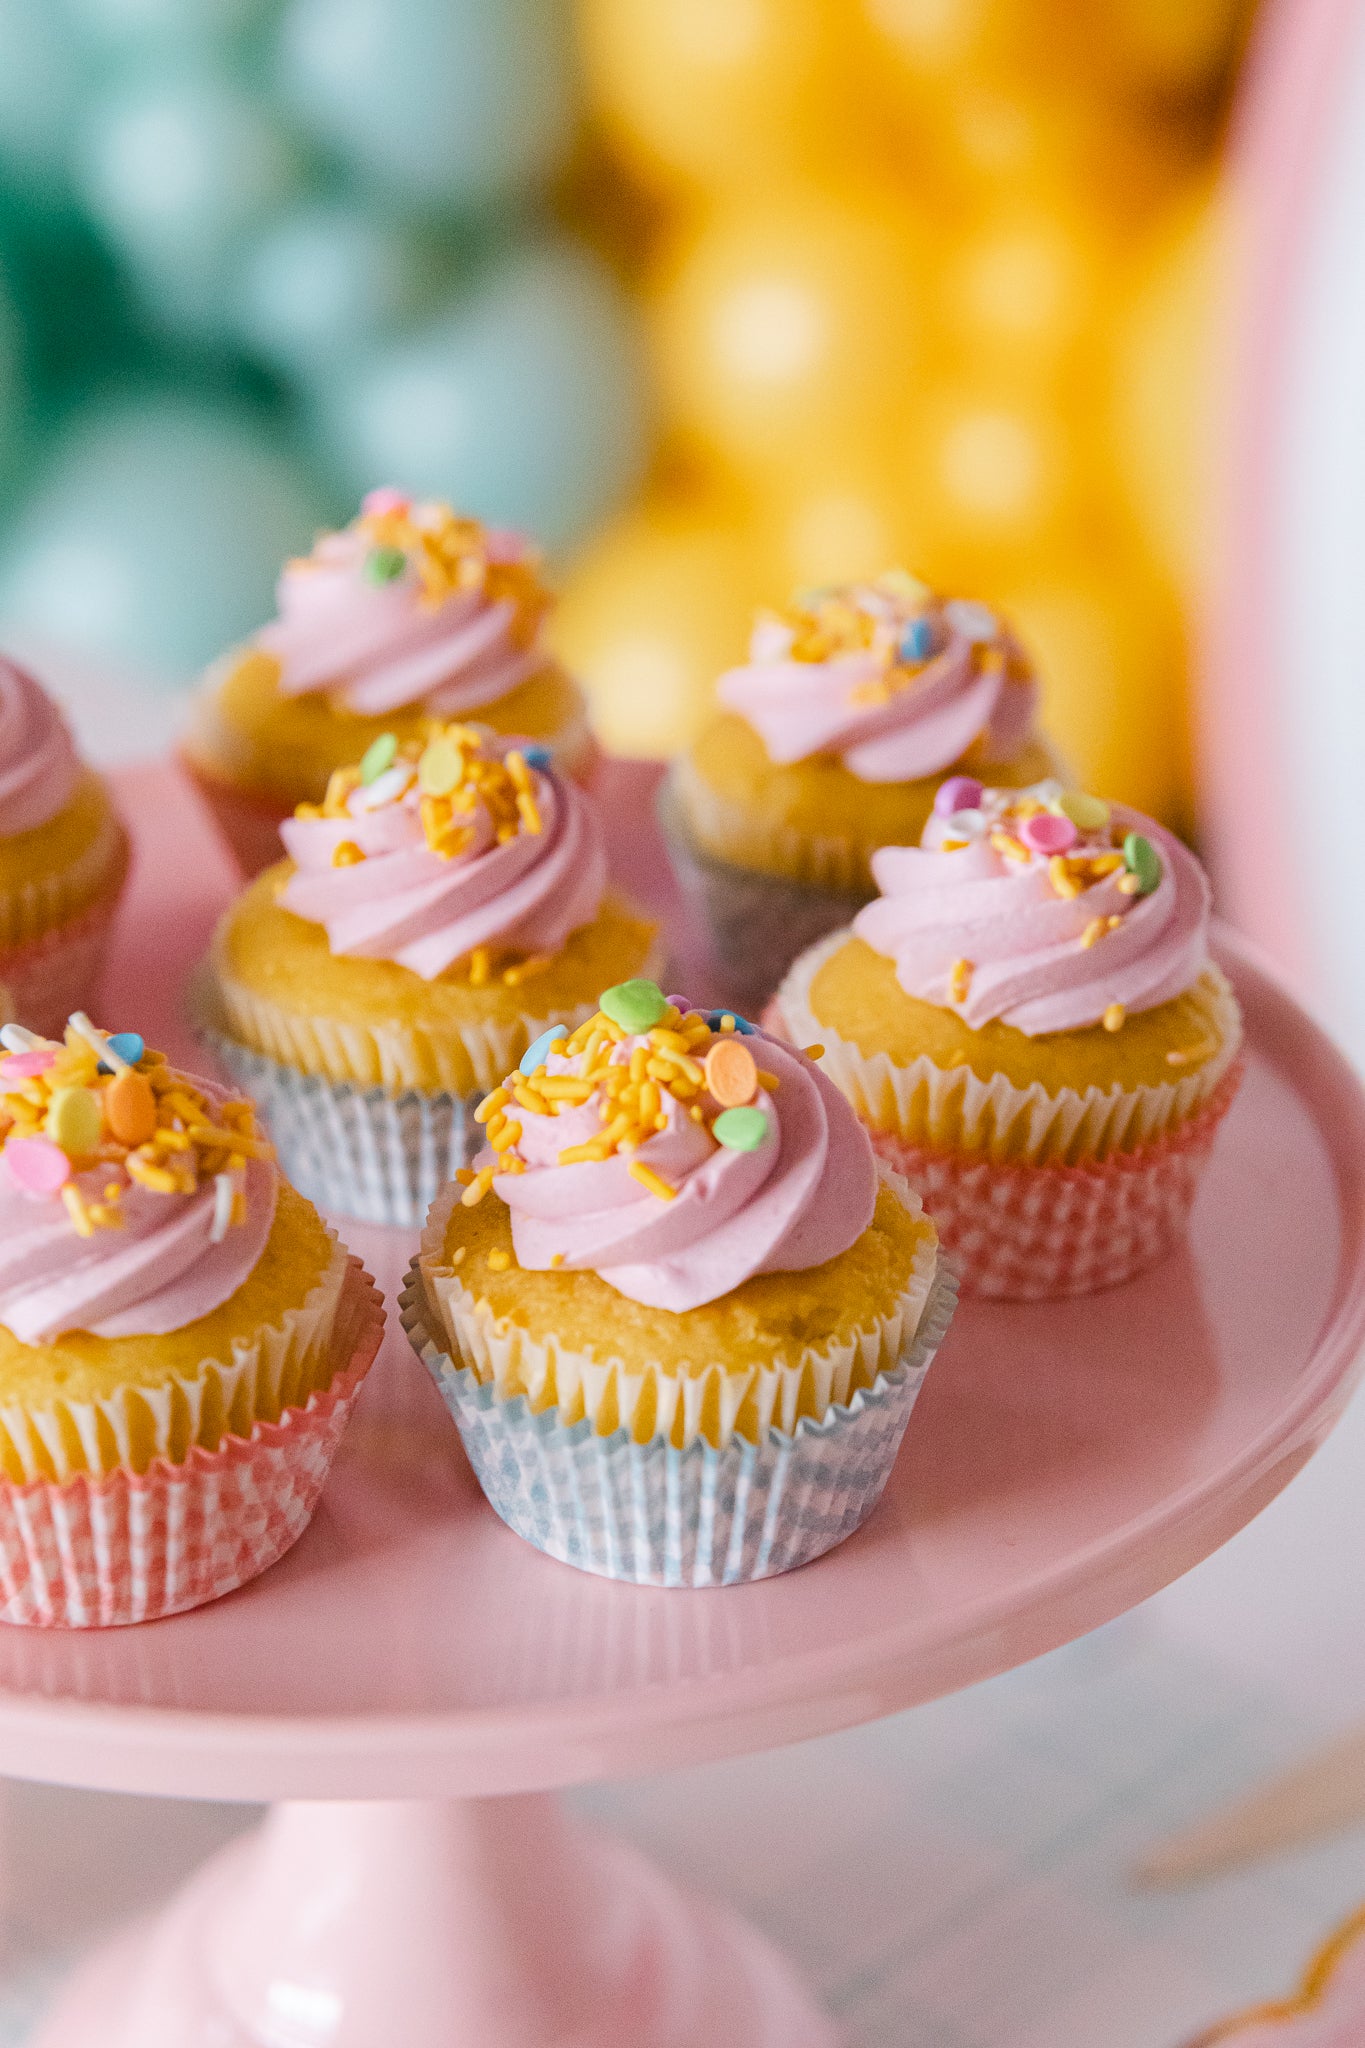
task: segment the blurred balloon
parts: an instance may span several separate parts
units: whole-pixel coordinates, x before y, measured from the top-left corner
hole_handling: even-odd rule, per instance
[[[1122,87],[1135,92],[1185,101],[1210,92],[1232,61],[1253,14],[1252,0],[1107,0],[1094,22],[1095,42]]]
[[[230,318],[246,344],[282,371],[305,379],[330,372],[338,360],[359,356],[431,308],[449,291],[455,266],[447,241],[407,224],[388,220],[345,201],[316,201],[300,206],[266,226],[245,256],[239,290],[231,296]]]
[[[800,475],[883,442],[917,368],[923,310],[935,287],[911,216],[878,195],[837,194],[790,187],[725,211],[704,223],[675,256],[658,291],[654,320],[660,385],[667,416],[711,455],[761,475]]]
[[[1015,89],[1042,86],[1055,90],[1059,78],[1075,70],[1080,54],[1078,0],[859,0],[854,0],[872,34],[877,55],[914,88],[953,91],[965,76],[1007,76]]]
[[[482,517],[524,526],[551,548],[562,547],[587,533],[623,499],[642,474],[646,451],[646,410],[643,369],[628,308],[604,268],[570,243],[546,241],[503,255],[475,289],[435,320],[318,390],[316,419],[322,441],[353,494],[391,477],[412,490],[442,497]]]
[[[77,43],[52,0],[0,0],[0,165],[9,177],[45,186],[60,182],[71,141],[82,71]]]
[[[285,556],[307,547],[329,512],[295,462],[281,448],[278,430],[234,409],[156,396],[116,400],[78,417],[62,438],[6,541],[0,561],[0,620],[46,639],[184,675],[269,615],[275,578]]]
[[[1014,622],[1040,667],[1045,721],[1084,787],[1186,825],[1191,817],[1188,711],[1185,696],[1186,651],[1179,612],[1167,587],[1138,561],[1117,554],[1100,559],[1054,557],[1036,578],[993,590],[992,597]]]
[[[185,62],[124,75],[91,110],[89,126],[79,142],[80,180],[89,210],[136,271],[156,309],[174,320],[201,321],[216,312],[230,264],[247,235],[290,199],[302,178],[298,152],[272,112],[226,71],[205,62]]]
[[[232,39],[261,22],[274,8],[277,0],[63,0],[78,27],[107,41],[111,45],[142,43],[163,47],[168,43]]]
[[[758,509],[758,524],[769,542],[773,565],[773,586],[768,598],[782,598],[797,588],[855,579],[898,565],[913,569],[917,565],[907,558],[908,535],[903,489],[884,466],[837,463],[822,472],[781,485],[762,497]]]
[[[478,206],[539,184],[561,161],[571,134],[575,114],[568,10],[561,0],[319,0],[291,0],[282,23],[279,48],[280,87],[297,114],[359,174],[413,199]]]
[[[715,676],[742,657],[756,604],[772,593],[752,528],[731,507],[709,503],[688,506],[648,499],[602,533],[576,567],[552,621],[553,642],[588,690],[596,725],[608,747],[629,754],[663,757],[685,743],[708,713]]]
[[[644,167],[709,184],[775,180],[828,154],[846,120],[848,45],[842,0],[644,0],[583,0],[578,15],[583,61],[597,104],[616,140]]]
[[[1208,573],[1215,521],[1210,489],[1216,442],[1217,310],[1226,287],[1228,267],[1226,204],[1220,186],[1208,183],[1175,209],[1153,242],[1132,303],[1121,323],[1114,367],[1113,389],[1121,474],[1148,541],[1171,576],[1188,594],[1196,595]]]
[[[0,496],[7,492],[24,438],[25,416],[25,397],[20,366],[20,333],[4,270],[0,266]]]
[[[1008,382],[1065,375],[1073,397],[1076,374],[1087,366],[1096,318],[1113,295],[1113,279],[1120,255],[1114,238],[1080,202],[1065,204],[1026,188],[1006,196],[978,216],[946,246],[934,303],[940,332],[955,366]]]

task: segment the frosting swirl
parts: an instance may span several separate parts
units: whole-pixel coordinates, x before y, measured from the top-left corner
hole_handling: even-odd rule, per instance
[[[755,727],[775,764],[788,764],[816,754],[837,754],[856,777],[872,783],[908,781],[933,775],[958,762],[977,741],[991,760],[1007,760],[1020,751],[1031,731],[1037,686],[1018,646],[993,613],[977,603],[940,599],[909,575],[890,571],[872,583],[839,586],[799,601],[786,612],[760,614],[751,637],[749,662],[722,675],[716,687],[720,701]]]
[[[0,1320],[22,1343],[40,1344],[77,1328],[105,1338],[166,1333],[198,1319],[237,1292],[261,1256],[274,1218],[277,1176],[249,1106],[209,1083],[183,1076],[120,1034],[135,1060],[100,1061],[101,1035],[78,1015],[60,1047],[7,1025],[0,1070]]]
[[[603,830],[589,800],[550,766],[546,750],[468,726],[439,729],[424,749],[390,742],[358,768],[337,772],[322,807],[302,805],[280,832],[295,868],[278,897],[284,909],[324,926],[333,954],[390,959],[430,981],[463,957],[486,974],[491,953],[528,956],[506,972],[520,979],[527,963],[558,952],[573,932],[596,917],[608,880]],[[370,780],[361,779],[375,758],[386,763]]]
[[[81,768],[72,739],[56,706],[27,671],[0,655],[0,836],[13,837],[47,823],[68,804],[74,793]]]
[[[534,552],[524,535],[459,518],[445,504],[413,504],[394,489],[370,492],[357,519],[347,528],[321,536],[310,555],[287,562],[277,586],[278,617],[256,635],[255,644],[279,663],[279,689],[287,697],[325,691],[349,712],[376,716],[420,702],[436,715],[463,715],[504,695],[546,663],[537,636],[549,599],[537,576]]]
[[[876,1171],[870,1143],[844,1098],[810,1060],[764,1035],[735,1038],[663,999],[650,983],[634,982],[624,989],[653,991],[659,1023],[645,1030],[622,1030],[604,1011],[541,1056],[528,1076],[514,1075],[486,1104],[491,1149],[482,1155],[464,1200],[478,1200],[489,1184],[510,1208],[516,1257],[526,1269],[591,1269],[623,1295],[648,1306],[683,1312],[723,1296],[755,1274],[807,1270],[845,1252],[870,1224],[876,1202]],[[719,1044],[728,1072],[708,1057]],[[608,1011],[618,990],[602,997]]]
[[[858,913],[852,927],[874,950],[895,960],[897,979],[910,996],[953,1009],[975,1030],[995,1018],[1031,1036],[1101,1024],[1117,1030],[1126,1014],[1155,1008],[1190,988],[1207,966],[1211,890],[1199,862],[1174,836],[1140,814],[1049,783],[1028,791],[989,790],[955,777],[944,786],[919,848],[882,848],[871,859],[881,896]]]

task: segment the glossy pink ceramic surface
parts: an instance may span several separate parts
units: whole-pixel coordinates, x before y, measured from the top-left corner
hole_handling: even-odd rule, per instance
[[[966,1306],[931,1373],[884,1502],[865,1529],[829,1558],[783,1579],[723,1592],[659,1592],[609,1584],[543,1558],[508,1533],[482,1501],[436,1397],[395,1332],[373,1373],[314,1524],[288,1558],[256,1584],[200,1613],[128,1631],[59,1636],[0,1630],[0,1770],[107,1787],[229,1797],[413,1798],[530,1790],[742,1752],[849,1725],[969,1683],[1050,1648],[1140,1600],[1222,1543],[1289,1480],[1330,1426],[1350,1390],[1365,1319],[1365,1107],[1346,1064],[1303,1014],[1228,942],[1223,952],[1246,1005],[1251,1050],[1247,1083],[1219,1140],[1186,1251],[1122,1290],[1056,1306]],[[162,770],[126,781],[145,864],[125,921],[107,1017],[173,1044],[165,1007],[230,882],[187,793]],[[409,1247],[379,1231],[346,1232],[382,1285],[395,1285]],[[158,869],[175,907],[149,922],[144,883]]]

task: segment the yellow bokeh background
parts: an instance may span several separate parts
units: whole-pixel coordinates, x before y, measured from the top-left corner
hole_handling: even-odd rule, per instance
[[[1007,608],[1038,656],[1053,733],[1085,783],[1184,822],[1193,808],[1187,716],[1189,651],[1209,553],[1206,487],[1223,240],[1219,150],[1228,98],[1251,22],[1242,0],[790,0],[578,0],[579,44],[595,134],[590,233],[626,221],[616,254],[642,304],[659,416],[658,459],[642,497],[569,566],[558,638],[587,683],[609,745],[666,756],[704,719],[717,670],[741,657],[752,607],[799,587],[903,564],[939,584]]]

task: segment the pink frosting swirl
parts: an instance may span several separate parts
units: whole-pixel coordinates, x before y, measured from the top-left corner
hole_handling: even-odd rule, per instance
[[[390,959],[430,981],[480,946],[535,955],[558,953],[572,933],[595,918],[605,892],[608,864],[602,826],[587,796],[551,768],[536,766],[530,773],[540,830],[522,829],[500,839],[486,802],[480,801],[469,814],[470,843],[453,857],[436,852],[427,841],[416,769],[401,761],[373,785],[354,789],[341,816],[297,816],[281,825],[281,837],[297,867],[278,898],[285,909],[325,927],[333,954]],[[483,742],[486,756],[499,761],[528,743],[488,734]],[[336,850],[348,841],[364,858],[334,866]]]
[[[322,536],[311,555],[287,563],[277,586],[278,617],[257,634],[255,644],[279,662],[279,690],[288,697],[324,691],[353,713],[378,716],[419,702],[437,716],[464,715],[501,697],[546,663],[535,635],[546,600],[534,576],[534,552],[524,536],[458,520],[443,506],[412,506],[398,492],[371,492],[360,518],[346,529]]]
[[[1193,986],[1208,963],[1209,884],[1198,861],[1173,835],[1137,812],[1113,805],[1107,826],[1078,835],[1070,857],[1109,859],[1130,832],[1146,838],[1160,860],[1160,880],[1150,894],[1131,894],[1123,865],[1069,895],[1057,891],[1049,852],[1026,850],[1010,832],[1014,859],[992,843],[992,834],[1010,826],[1013,806],[1029,792],[985,791],[976,812],[930,818],[921,848],[882,848],[871,859],[881,896],[857,914],[852,929],[876,951],[895,960],[897,979],[909,995],[956,1011],[972,1029],[996,1018],[1032,1036],[1098,1024],[1114,1004],[1129,1014],[1157,1007]],[[955,843],[954,826],[974,833],[965,844]]]
[[[632,1154],[560,1166],[559,1152],[597,1136],[602,1127],[596,1100],[551,1117],[515,1110],[523,1131],[514,1151],[526,1170],[496,1174],[492,1187],[510,1208],[517,1259],[527,1269],[591,1269],[627,1298],[679,1313],[723,1296],[757,1273],[804,1271],[841,1254],[868,1228],[875,1207],[877,1176],[870,1143],[847,1102],[813,1063],[772,1040],[755,1037],[746,1041],[780,1083],[773,1093],[761,1088],[754,1105],[767,1117],[767,1134],[753,1151],[721,1146],[665,1088],[661,1092],[666,1125]],[[678,1190],[665,1202],[629,1174],[633,1158]],[[574,1074],[583,1059],[548,1057],[550,1073]],[[613,1057],[624,1061],[647,1037],[624,1039]]]
[[[102,1162],[73,1177],[74,1183],[89,1204],[99,1203],[111,1179],[120,1182],[122,1225],[78,1236],[60,1193],[37,1194],[17,1186],[0,1156],[0,1321],[24,1344],[41,1344],[72,1330],[86,1330],[101,1338],[163,1334],[186,1326],[228,1299],[243,1284],[263,1252],[274,1219],[277,1171],[269,1161],[248,1159],[242,1178],[246,1217],[213,1241],[217,1190],[211,1180],[190,1195],[155,1192],[130,1180],[123,1169]],[[224,1092],[196,1079],[194,1085],[215,1105],[227,1099]]]
[[[976,603],[937,600],[911,579],[894,577],[823,593],[805,610],[761,616],[751,637],[750,662],[721,676],[718,699],[756,728],[774,762],[784,765],[817,754],[837,754],[856,777],[872,783],[907,781],[933,775],[959,762],[977,740],[992,760],[1007,760],[1020,751],[1031,731],[1037,687],[1016,643],[992,613]]]
[[[70,734],[55,704],[25,670],[0,655],[0,836],[12,837],[45,824],[71,802],[81,767]]]

